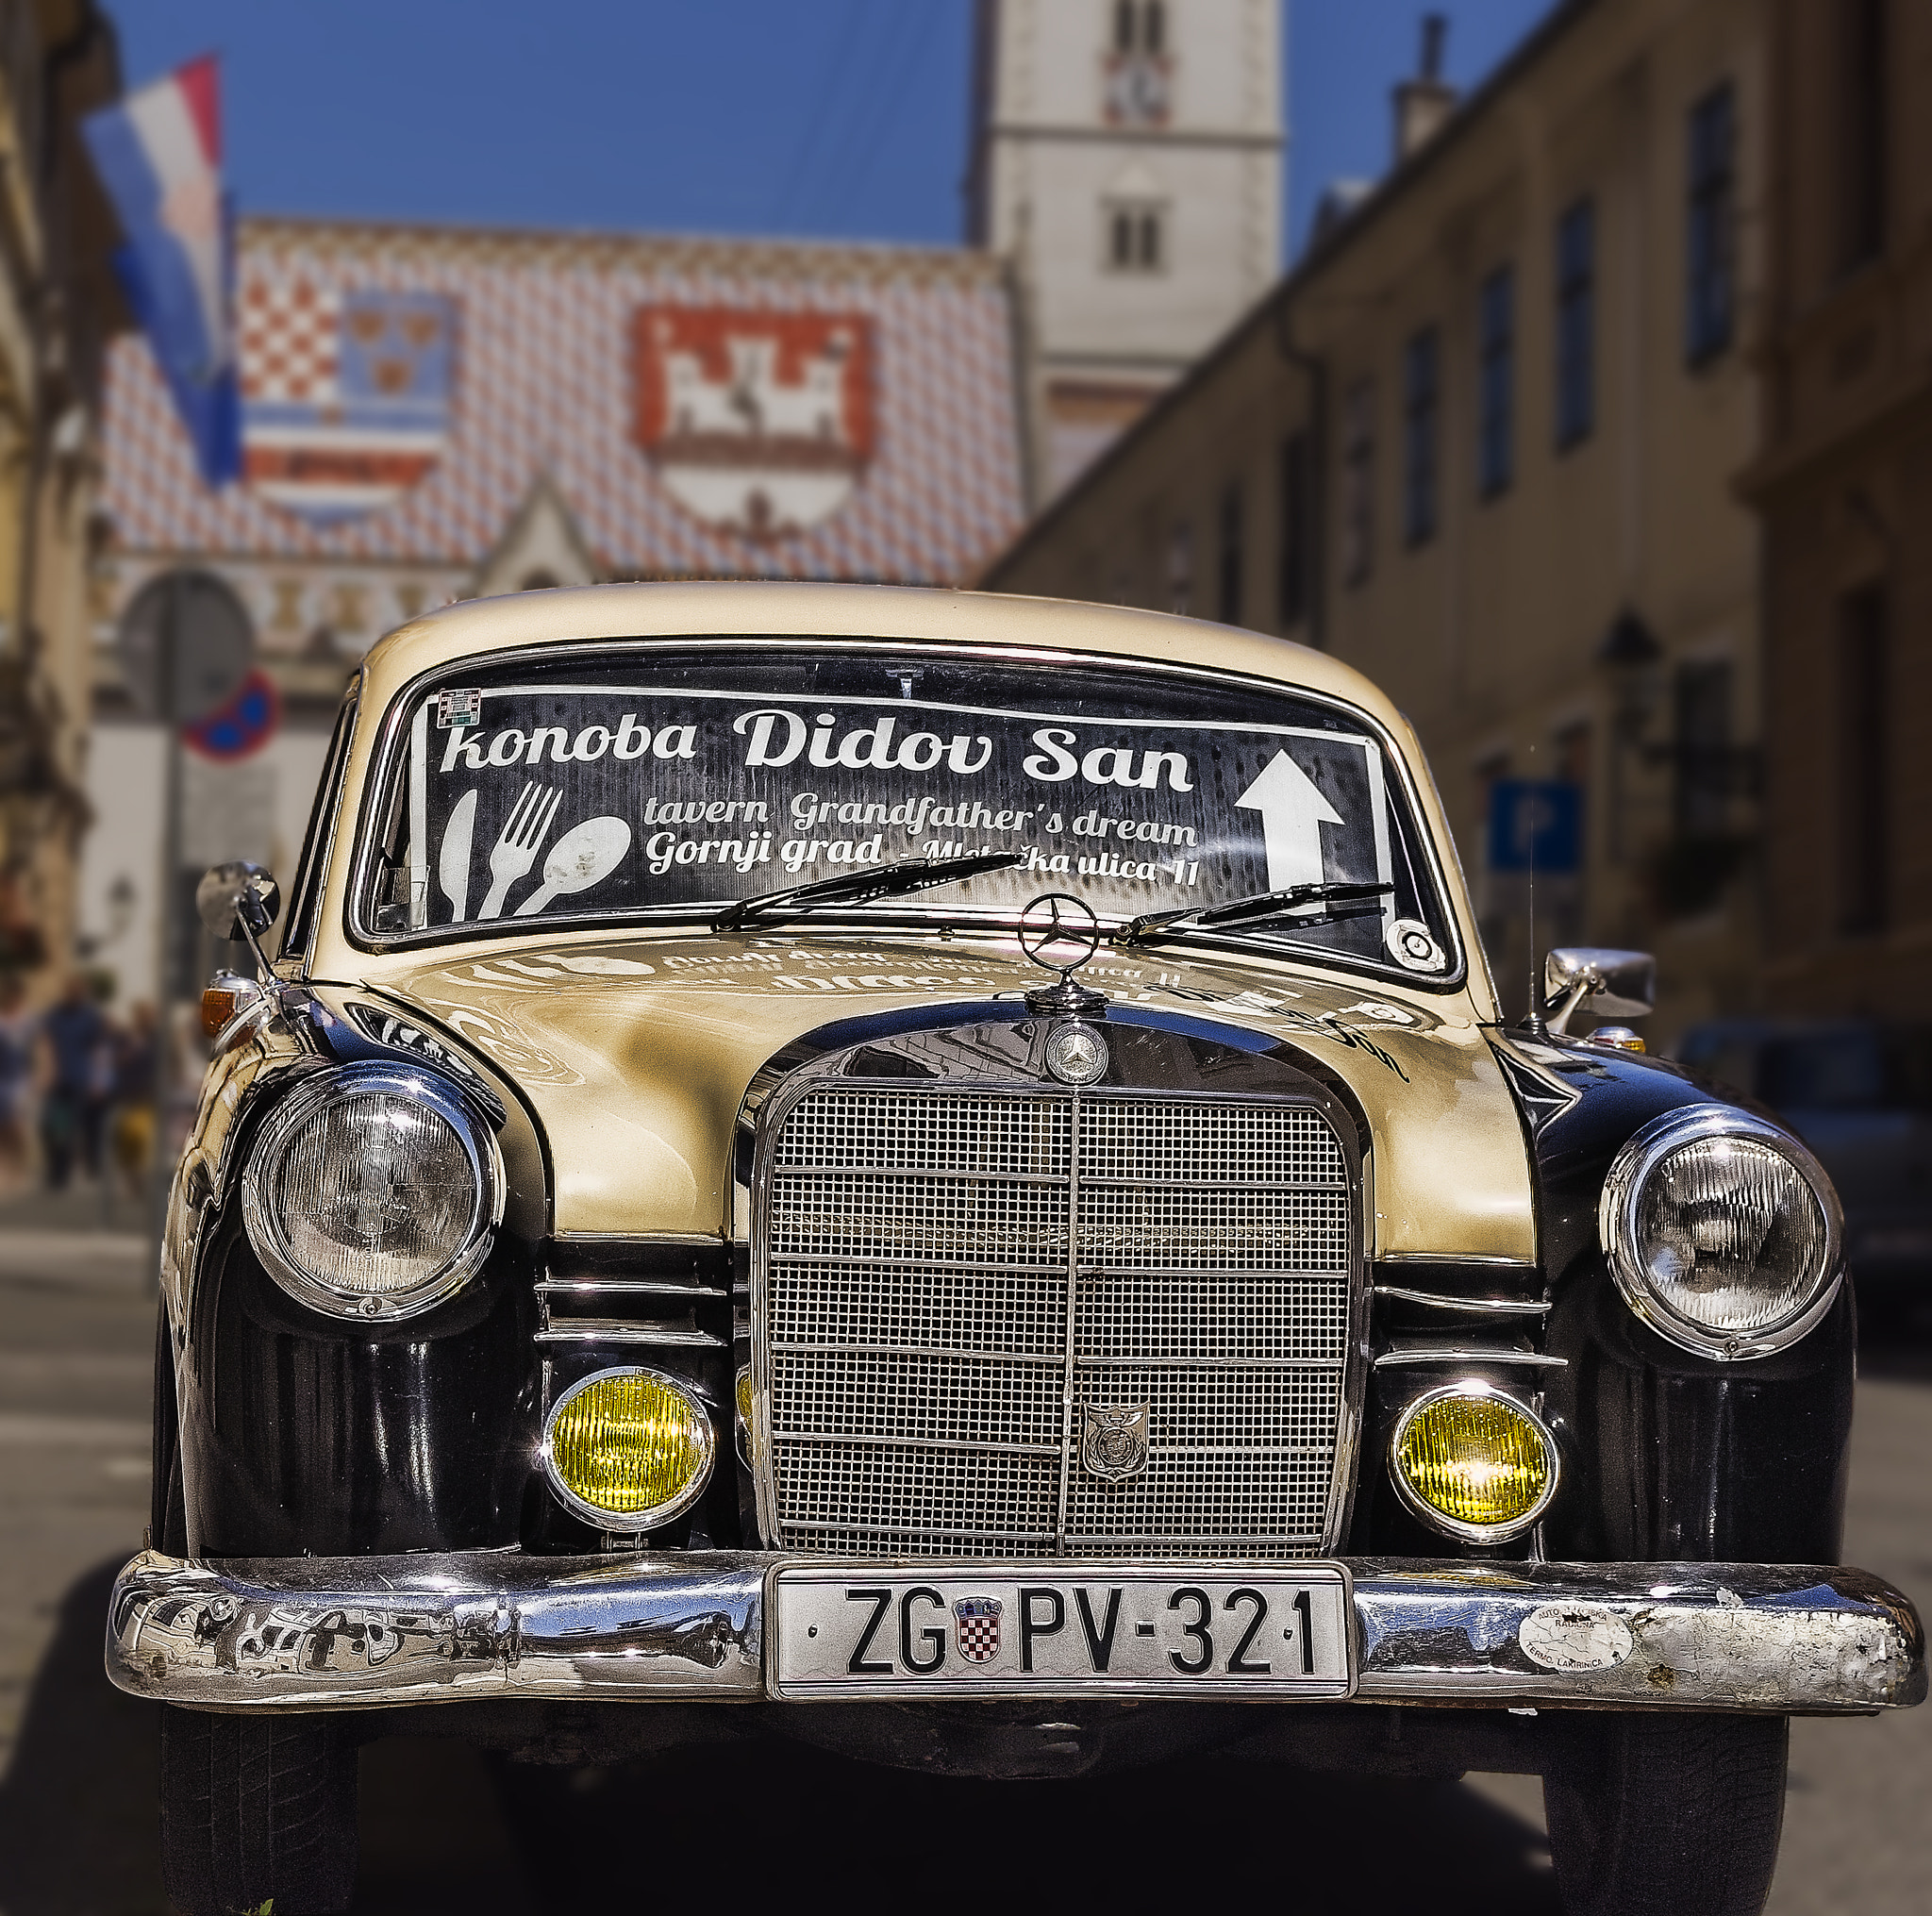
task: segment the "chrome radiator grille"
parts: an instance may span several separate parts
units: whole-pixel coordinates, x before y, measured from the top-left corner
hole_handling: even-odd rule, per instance
[[[1307,1556],[1321,1549],[1341,1425],[1355,1228],[1348,1163],[1326,1117],[1310,1104],[1106,1091],[914,1090],[837,1081],[799,1097],[766,1141],[758,1241],[774,1541],[787,1548],[878,1554]],[[1083,1470],[1078,1454],[1089,1406],[1148,1406],[1149,1458],[1140,1474],[1110,1484]]]

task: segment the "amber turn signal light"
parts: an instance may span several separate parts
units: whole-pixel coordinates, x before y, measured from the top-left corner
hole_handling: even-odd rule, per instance
[[[1628,1025],[1602,1025],[1589,1035],[1588,1042],[1636,1054],[1644,1054],[1647,1049],[1645,1041]]]
[[[261,987],[254,980],[230,972],[218,972],[201,995],[200,1021],[205,1035],[211,1041],[216,1039],[241,1010],[261,995]]]

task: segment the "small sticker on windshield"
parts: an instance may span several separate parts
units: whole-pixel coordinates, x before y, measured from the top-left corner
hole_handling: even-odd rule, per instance
[[[1438,972],[1445,969],[1446,956],[1424,924],[1414,919],[1397,919],[1388,926],[1385,938],[1388,948],[1401,965],[1410,971]]]
[[[483,692],[480,688],[441,691],[437,695],[437,720],[439,730],[475,726],[481,721]]]

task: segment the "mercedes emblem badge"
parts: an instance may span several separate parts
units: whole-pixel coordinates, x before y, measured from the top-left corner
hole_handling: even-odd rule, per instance
[[[1060,1082],[1075,1087],[1093,1084],[1105,1075],[1108,1062],[1108,1049],[1103,1034],[1091,1025],[1073,1019],[1055,1025],[1048,1038],[1044,1057],[1050,1074]]]

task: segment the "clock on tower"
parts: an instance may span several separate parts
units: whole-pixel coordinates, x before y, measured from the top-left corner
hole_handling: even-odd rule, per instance
[[[1105,104],[1108,124],[1125,126],[1162,126],[1169,118],[1171,84],[1170,67],[1164,56],[1137,53],[1124,56],[1113,52],[1107,59]]]
[[[1118,0],[1114,9],[1112,42],[1103,60],[1105,114],[1110,125],[1162,127],[1170,114],[1172,69],[1167,44],[1164,0]]]

